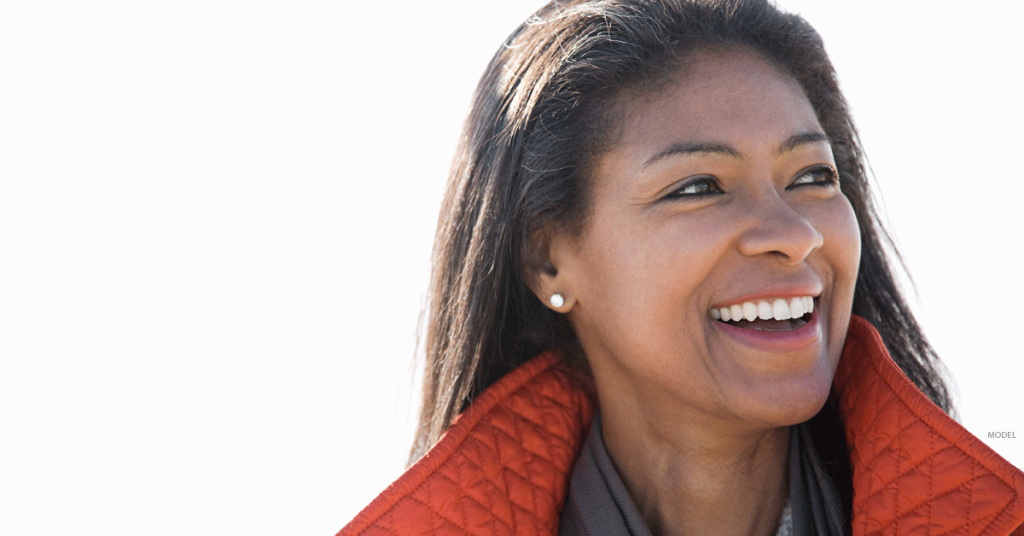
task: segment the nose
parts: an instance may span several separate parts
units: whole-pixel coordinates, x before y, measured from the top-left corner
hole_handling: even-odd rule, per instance
[[[779,258],[784,264],[793,265],[801,263],[814,251],[824,245],[823,236],[807,218],[782,199],[776,190],[759,196],[754,206],[749,207],[747,223],[740,236],[738,246],[740,252],[747,256],[767,255]]]

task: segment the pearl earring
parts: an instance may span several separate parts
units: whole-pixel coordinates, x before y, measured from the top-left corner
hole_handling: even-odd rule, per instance
[[[550,303],[553,307],[558,308],[564,306],[564,300],[563,296],[559,293],[554,293],[550,298]]]

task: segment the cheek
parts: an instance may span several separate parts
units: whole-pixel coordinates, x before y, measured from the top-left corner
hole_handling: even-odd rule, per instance
[[[581,267],[586,274],[587,293],[597,293],[610,300],[642,309],[672,307],[675,311],[684,302],[690,301],[699,290],[701,284],[713,270],[723,248],[729,244],[728,229],[717,217],[685,218],[678,215],[656,215],[645,221],[628,225],[599,225],[593,229],[601,237],[587,242]]]
[[[851,300],[859,266],[861,249],[860,232],[856,216],[851,205],[845,196],[839,195],[832,199],[815,207],[807,216],[823,238],[821,256],[827,265],[827,271],[832,274],[835,295],[839,299],[849,295]]]
[[[698,219],[662,217],[638,222],[634,219],[630,225],[614,225],[615,218],[607,217],[599,220],[595,218],[595,224],[580,251],[580,261],[577,266],[581,273],[580,304],[574,323],[581,338],[594,337],[620,350],[648,348],[658,355],[679,344],[681,333],[691,337],[694,331],[685,326],[696,319],[695,296],[699,294],[702,282],[712,270],[717,244],[715,236],[722,233],[722,226]]]
[[[832,239],[837,247],[836,264],[842,266],[841,273],[850,279],[848,292],[852,295],[860,262],[861,244],[859,227],[856,216],[851,205],[845,196],[840,196],[838,206],[833,217]]]
[[[855,289],[860,260],[861,245],[859,228],[856,216],[848,200],[843,196],[838,196],[822,215],[818,228],[823,236],[825,245],[823,249],[832,277],[832,301],[830,315],[829,355],[837,363],[845,342],[846,332],[852,310]]]

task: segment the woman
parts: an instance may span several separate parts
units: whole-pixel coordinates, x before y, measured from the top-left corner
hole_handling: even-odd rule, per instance
[[[888,241],[873,208],[855,130],[820,39],[805,22],[762,1],[576,1],[547,5],[515,32],[493,59],[480,84],[452,170],[437,235],[420,428],[409,471],[342,530],[342,534],[470,533],[475,534],[724,534],[1011,533],[1024,522],[1024,476],[947,417],[950,404],[938,363],[897,289],[884,249]]]

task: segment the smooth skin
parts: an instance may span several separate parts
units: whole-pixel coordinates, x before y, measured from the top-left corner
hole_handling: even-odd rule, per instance
[[[775,534],[788,491],[788,426],[808,420],[824,405],[842,349],[851,312],[861,241],[853,209],[840,190],[831,147],[800,85],[753,52],[736,48],[700,51],[686,58],[671,83],[658,96],[622,94],[615,105],[620,122],[614,143],[593,161],[591,219],[580,237],[551,230],[545,245],[549,269],[536,273],[535,292],[544,303],[569,317],[582,345],[595,378],[606,446],[633,499],[655,534]],[[711,308],[758,296],[792,296],[815,295],[818,324],[798,347],[754,343],[734,337],[709,315]],[[561,307],[552,307],[547,299],[557,291],[566,299]]]

